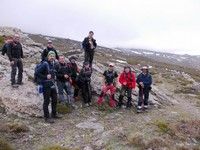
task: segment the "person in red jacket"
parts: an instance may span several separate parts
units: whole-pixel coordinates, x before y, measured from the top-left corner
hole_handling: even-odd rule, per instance
[[[128,66],[125,66],[124,69],[124,71],[120,74],[119,81],[121,85],[122,85],[120,94],[119,99],[118,106],[120,109],[123,104],[123,98],[126,92],[127,92],[128,97],[127,95],[127,97],[128,99],[126,107],[129,108],[133,105],[131,104],[132,98],[132,89],[135,89],[136,85],[136,80],[135,73],[130,70],[132,69]]]

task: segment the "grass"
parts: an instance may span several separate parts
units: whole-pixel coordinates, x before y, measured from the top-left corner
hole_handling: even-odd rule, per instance
[[[1,132],[5,132],[9,133],[9,132],[14,133],[18,134],[16,133],[22,133],[30,131],[29,130],[29,129],[25,124],[19,123],[6,123],[8,124],[1,125],[0,133]]]
[[[67,114],[72,112],[72,109],[70,105],[66,105],[66,104],[59,103],[58,105],[57,103],[57,112],[61,114]]]
[[[58,145],[53,145],[51,146],[46,146],[41,149],[42,150],[72,150]]]
[[[171,128],[170,124],[165,121],[161,120],[158,121],[157,119],[153,124],[156,126],[157,126],[159,132],[164,134],[168,134],[172,136],[175,134],[173,130]]]
[[[0,138],[0,150],[14,150],[12,146],[9,144],[11,143],[9,143],[4,139]]]
[[[3,36],[0,36],[0,49],[2,47],[4,43],[4,39]]]

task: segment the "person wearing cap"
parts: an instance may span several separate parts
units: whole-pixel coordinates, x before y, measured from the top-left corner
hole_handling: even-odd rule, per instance
[[[125,95],[126,92],[127,94],[127,100],[128,98],[127,102],[126,107],[129,108],[132,106],[132,102],[131,104],[132,98],[132,90],[135,89],[136,85],[136,80],[135,73],[130,70],[132,69],[128,66],[125,66],[124,69],[124,71],[120,74],[119,81],[121,85],[121,89],[119,98],[118,107],[120,108],[123,104],[123,98]]]
[[[117,72],[115,71],[114,70],[114,65],[115,64],[111,63],[109,65],[108,71],[107,69],[103,74],[104,78],[104,85],[102,89],[102,91],[99,98],[98,99],[97,103],[99,104],[97,105],[102,105],[103,99],[103,98],[108,91],[110,91],[110,98],[109,105],[110,107],[114,107],[116,106],[116,102],[114,98],[114,96],[116,89],[116,80],[118,76]]]
[[[91,105],[91,86],[90,84],[91,80],[92,70],[90,66],[89,62],[84,62],[83,65],[83,67],[80,72],[78,78],[78,82],[77,80],[78,85],[80,88],[82,92],[83,101],[83,105],[85,105],[87,107]]]
[[[47,61],[44,61],[38,71],[38,76],[41,80],[41,83],[43,87],[43,95],[44,99],[43,106],[44,116],[45,122],[49,123],[53,123],[55,122],[51,119],[53,118],[57,119],[58,118],[56,109],[57,103],[57,93],[56,89],[55,82],[57,76],[57,72],[56,69],[58,64],[55,62],[55,58],[56,56],[55,52],[51,51],[50,51],[47,56]],[[51,116],[49,115],[49,111],[48,107],[50,102],[51,102],[52,110]]]
[[[22,60],[24,56],[23,55],[23,51],[22,46],[20,42],[20,38],[19,35],[16,34],[13,39],[13,43],[12,41],[7,48],[7,55],[10,61],[11,69],[12,67],[11,74],[11,84],[13,87],[17,87],[18,85],[22,85],[23,73],[23,64]],[[15,77],[17,72],[17,68],[18,70],[18,74],[17,83]]]
[[[72,81],[72,85],[74,88],[74,99],[76,100],[78,99],[79,89],[76,81],[77,77],[77,75],[78,75],[80,71],[76,63],[76,57],[72,56],[69,58],[69,63],[67,63],[68,68],[70,71],[70,77]]]
[[[5,55],[6,54],[8,50],[11,45],[11,44],[13,41],[13,37],[12,36],[9,36],[5,37],[4,43],[5,42],[1,49],[2,56],[3,55]]]
[[[66,104],[66,103],[72,105],[73,105],[74,101],[73,94],[73,88],[71,82],[72,82],[70,76],[71,72],[67,65],[65,60],[65,56],[63,55],[59,55],[59,66],[58,64],[56,68],[57,74],[57,82],[59,98],[60,102]],[[64,93],[65,91],[65,95]]]
[[[86,37],[82,43],[82,46],[85,52],[85,62],[89,62],[90,66],[91,67],[92,67],[93,57],[94,57],[95,49],[97,46],[96,40],[93,38],[94,34],[94,32],[92,31],[90,31],[88,37]]]
[[[148,70],[148,68],[149,67],[145,66],[141,68],[142,73],[139,74],[136,81],[137,81],[138,86],[139,90],[139,98],[138,102],[137,111],[138,113],[142,111],[142,105],[144,106],[144,110],[148,109],[148,105],[149,93],[151,89],[152,80],[152,76],[150,74]]]
[[[48,47],[44,49],[41,55],[41,57],[42,61],[47,60],[47,56],[50,51],[53,51],[54,52],[56,57],[55,57],[58,61],[59,57],[58,54],[56,50],[53,46],[53,44],[51,40],[48,40],[47,46]]]

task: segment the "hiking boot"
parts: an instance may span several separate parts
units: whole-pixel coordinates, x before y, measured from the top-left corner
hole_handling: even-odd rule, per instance
[[[57,115],[56,116],[52,116],[53,119],[61,119],[62,117]]]
[[[15,83],[11,83],[11,86],[14,88],[18,88],[19,86]]]
[[[53,123],[55,122],[53,120],[49,118],[45,118],[45,122],[48,123],[52,124]]]
[[[85,103],[84,105],[85,107],[89,107],[90,106],[89,103]]]
[[[23,85],[25,83],[21,82],[17,82],[17,85]]]
[[[137,113],[141,113],[142,112],[142,108],[143,107],[139,106],[137,108]]]

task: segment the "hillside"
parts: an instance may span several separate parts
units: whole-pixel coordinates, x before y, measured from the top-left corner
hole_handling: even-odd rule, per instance
[[[147,149],[151,150],[155,149],[160,150],[200,150],[200,78],[199,71],[195,66],[191,67],[183,62],[173,61],[160,57],[156,57],[157,51],[154,56],[135,53],[127,50],[98,47],[96,51],[94,65],[94,71],[92,76],[93,106],[88,108],[81,108],[81,101],[76,102],[78,109],[65,111],[62,118],[52,125],[46,124],[42,118],[42,96],[37,94],[36,87],[33,82],[33,74],[35,65],[40,61],[40,54],[49,38],[53,41],[55,47],[68,58],[73,55],[78,57],[78,64],[81,68],[83,60],[83,52],[80,42],[69,39],[32,34],[22,32],[21,29],[0,27],[0,36],[5,35],[18,33],[20,35],[25,55],[24,64],[24,85],[17,89],[10,88],[10,68],[8,60],[6,56],[0,56],[0,125],[0,150],[3,142],[8,142],[15,150],[38,150],[52,146],[59,148],[60,147],[68,149],[101,150],[101,149],[108,150],[143,150]],[[150,108],[149,112],[141,114],[137,114],[134,107],[130,110],[124,109],[111,109],[105,104],[103,108],[98,108],[95,104],[102,85],[102,73],[106,68],[109,62],[115,63],[117,72],[120,73],[125,65],[129,64],[136,73],[140,73],[140,67],[143,65],[151,66],[150,72],[153,76],[153,85],[150,97]],[[137,89],[133,94],[133,104],[137,102]],[[188,62],[199,56],[188,56]],[[178,59],[182,55],[173,55]],[[116,98],[119,98],[117,92]],[[197,63],[197,59],[193,60]]]

